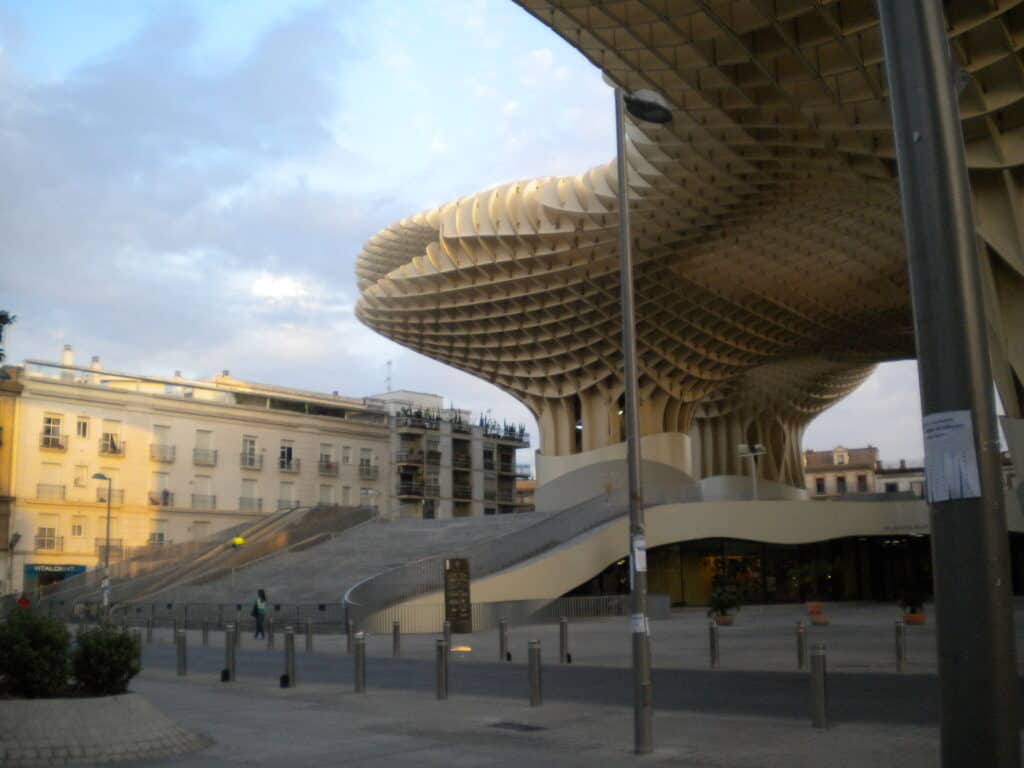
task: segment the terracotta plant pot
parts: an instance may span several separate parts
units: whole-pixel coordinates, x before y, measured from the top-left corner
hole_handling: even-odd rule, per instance
[[[818,625],[825,626],[829,625],[829,618],[825,614],[818,612],[820,613],[814,613],[810,615],[811,623],[814,625]]]
[[[715,623],[720,626],[731,626],[734,622],[735,617],[733,615],[725,614],[717,614],[714,618]]]
[[[927,616],[923,611],[915,613],[903,613],[903,621],[905,625],[922,625],[926,623],[927,619]]]
[[[808,615],[812,616],[823,613],[823,606],[821,602],[807,602],[806,604]]]

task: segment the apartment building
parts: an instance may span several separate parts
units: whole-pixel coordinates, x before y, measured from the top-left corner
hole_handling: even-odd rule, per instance
[[[126,556],[133,548],[206,537],[224,529],[287,508],[317,504],[389,508],[390,441],[388,415],[381,403],[238,381],[225,373],[203,381],[133,375],[103,370],[95,357],[89,367],[74,366],[70,348],[66,348],[60,364],[30,359],[21,366],[0,369],[0,587],[0,594],[42,585],[97,565],[106,553],[108,505],[110,512],[109,552],[112,561]]]
[[[806,450],[803,455],[803,464],[806,488],[814,498],[840,497],[855,493],[861,494],[875,493],[876,483],[875,473],[878,462],[878,449],[870,445],[864,448],[848,449],[840,445],[829,451]]]
[[[524,510],[517,502],[516,489],[517,468],[516,451],[530,444],[524,427],[499,423],[485,416],[473,424],[467,411],[443,407],[443,399],[436,395],[402,390],[373,396],[372,400],[384,402],[388,410],[391,427],[391,448],[392,482],[391,513],[393,517],[428,519],[505,514]]]

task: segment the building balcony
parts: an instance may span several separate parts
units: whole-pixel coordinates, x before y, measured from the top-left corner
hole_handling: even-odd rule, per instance
[[[398,484],[397,493],[398,497],[423,497],[424,486],[423,483],[415,482],[402,482]]]
[[[243,452],[240,455],[240,466],[242,469],[259,471],[263,466],[263,458],[262,454]]]
[[[42,500],[64,500],[66,493],[66,486],[54,484],[37,484],[37,491],[36,498]]]
[[[294,499],[277,499],[277,510],[283,510],[295,508],[301,506],[300,500]]]
[[[440,498],[440,488],[439,484],[433,483],[428,483],[424,485],[423,496],[431,498]]]
[[[148,501],[151,506],[172,507],[174,504],[174,494],[168,490],[159,490],[155,491],[149,491],[148,496]]]
[[[64,548],[64,536],[44,535],[35,535],[35,550],[42,552],[63,552]]]
[[[176,449],[174,445],[154,444],[150,444],[150,456],[151,460],[162,463],[174,463],[176,456]]]
[[[191,505],[193,509],[198,509],[211,510],[216,509],[216,496],[207,494],[192,494],[191,501]]]
[[[466,454],[454,454],[452,460],[452,466],[457,469],[471,469],[472,465],[472,460],[470,455]]]
[[[97,502],[107,503],[109,497],[111,505],[120,505],[124,503],[124,489],[109,489],[105,487],[96,487],[96,498]]]
[[[338,473],[338,463],[332,460],[327,460],[321,459],[318,463],[318,471],[321,476],[326,476],[337,477]]]
[[[41,433],[40,436],[40,448],[44,450],[61,451],[66,451],[67,447],[68,439],[66,435]]]
[[[440,450],[434,449],[427,449],[425,456],[425,463],[432,466],[439,466],[441,463],[442,455]]]
[[[378,479],[379,473],[379,468],[376,466],[361,463],[359,467],[359,478],[362,480],[374,480]]]
[[[240,497],[239,500],[238,508],[240,512],[258,513],[262,512],[262,498],[248,497]]]
[[[216,466],[217,462],[217,449],[209,449],[195,448],[193,451],[193,464],[196,466]]]
[[[280,457],[278,462],[279,470],[284,473],[297,474],[300,470],[300,460],[297,458],[288,458]]]
[[[395,422],[396,428],[400,431],[419,431],[431,428],[430,424],[430,420],[424,418],[420,416],[400,415],[395,417]]]
[[[450,425],[453,433],[468,434],[472,434],[472,425],[462,422],[454,422]]]
[[[515,462],[511,460],[507,461],[502,459],[498,464],[498,474],[514,475],[517,474]]]
[[[483,463],[483,469],[486,471],[495,471],[495,463],[493,459],[484,458]]]
[[[99,454],[106,456],[125,456],[126,446],[125,441],[121,439],[120,435],[108,434],[103,435],[99,442]]]
[[[471,485],[459,483],[455,483],[453,486],[453,498],[461,500],[472,500],[472,489]]]
[[[420,450],[401,450],[396,453],[395,459],[395,463],[399,465],[422,465],[424,462],[424,453]]]

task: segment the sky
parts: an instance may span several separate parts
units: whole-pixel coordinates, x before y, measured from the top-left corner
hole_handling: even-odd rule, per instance
[[[612,96],[597,70],[552,32],[507,0],[396,0],[369,3],[197,0],[189,2],[0,0],[0,307],[19,316],[4,338],[9,363],[31,358],[57,360],[63,343],[73,344],[78,364],[98,354],[106,368],[134,373],[207,377],[227,368],[236,378],[362,397],[385,390],[388,360],[392,360],[392,388],[436,392],[460,407],[537,428],[526,408],[494,386],[394,344],[356,321],[354,263],[364,241],[398,219],[469,193],[515,179],[578,173],[614,157]],[[884,365],[858,391],[809,425],[805,448],[877,445],[885,459],[922,457],[916,365],[907,362]]]

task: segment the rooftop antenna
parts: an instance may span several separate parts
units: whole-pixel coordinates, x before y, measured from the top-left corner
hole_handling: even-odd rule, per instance
[[[392,370],[392,361],[388,360],[386,364],[387,366],[386,390],[389,394],[391,391],[391,386],[392,378],[391,374]]]

